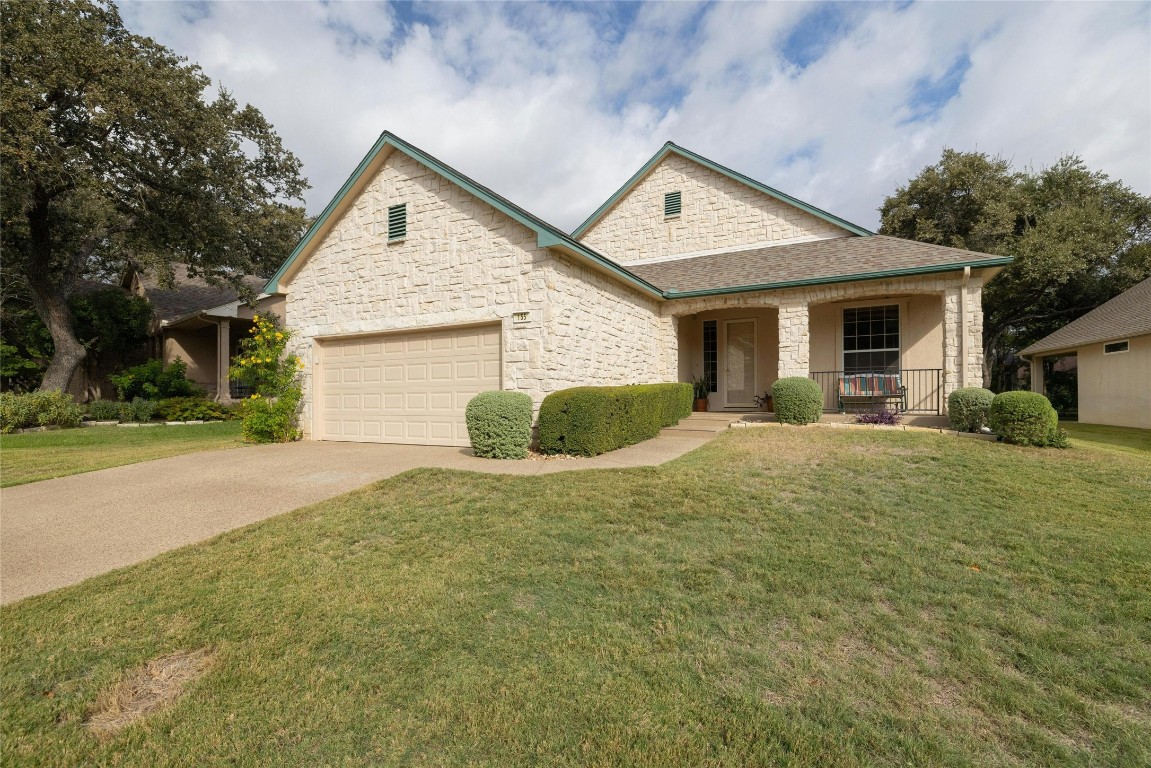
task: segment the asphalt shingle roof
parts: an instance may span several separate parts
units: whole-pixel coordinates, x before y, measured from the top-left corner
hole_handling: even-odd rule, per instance
[[[644,264],[625,265],[628,270],[665,291],[674,293],[755,287],[783,287],[787,284],[814,284],[885,276],[881,273],[908,274],[972,267],[1003,265],[1010,260],[1003,257],[879,235],[869,236],[853,236],[766,247]]]
[[[1021,351],[1021,355],[1029,355],[1147,334],[1151,334],[1151,277],[1140,283]]]
[[[236,289],[213,286],[201,277],[189,277],[186,264],[172,264],[174,276],[174,288],[163,288],[158,276],[144,272],[138,275],[146,297],[153,307],[156,317],[162,321],[170,321],[186,317],[195,313],[233,302],[239,298]],[[265,279],[249,275],[242,278],[244,283],[258,293],[264,286]]]

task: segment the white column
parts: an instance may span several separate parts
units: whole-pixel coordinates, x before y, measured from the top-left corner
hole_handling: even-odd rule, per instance
[[[965,332],[961,321],[960,300],[961,287],[947,287],[942,295],[943,307],[943,385],[942,401],[946,403],[950,393],[963,385],[960,381],[960,334]]]
[[[1030,362],[1031,378],[1031,391],[1044,394],[1045,383],[1044,380],[1043,357],[1037,355],[1033,355]]]
[[[782,378],[796,376],[807,377],[809,373],[809,310],[807,301],[796,301],[779,305],[779,334],[778,377]]]
[[[217,401],[225,401],[230,400],[230,393],[228,371],[230,360],[230,320],[222,319],[218,322],[217,345]]]

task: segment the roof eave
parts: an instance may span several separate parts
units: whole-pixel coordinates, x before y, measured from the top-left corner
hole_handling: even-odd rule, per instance
[[[663,295],[669,300],[704,297],[729,294],[748,293],[789,288],[901,277],[961,270],[965,267],[973,268],[1003,266],[1008,265],[1013,261],[1013,257],[1000,257],[995,259],[952,263],[940,265],[914,267],[865,273],[861,273],[747,285],[687,291],[666,290]]]

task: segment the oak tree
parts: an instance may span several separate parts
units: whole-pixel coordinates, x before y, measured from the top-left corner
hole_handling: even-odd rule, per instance
[[[252,105],[241,106],[226,90],[214,88],[202,71],[160,44],[126,30],[115,5],[89,0],[13,0],[0,5],[5,42],[0,57],[2,215],[4,278],[24,281],[36,312],[51,333],[54,351],[40,388],[64,389],[86,350],[76,335],[69,300],[82,278],[115,276],[131,264],[168,275],[173,262],[187,263],[191,274],[237,285],[243,273],[266,273],[283,259],[303,230],[304,210],[295,204],[307,187],[297,158],[284,148],[272,125]]]

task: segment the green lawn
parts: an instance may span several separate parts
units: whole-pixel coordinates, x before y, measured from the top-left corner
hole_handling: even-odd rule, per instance
[[[1091,447],[1122,452],[1132,455],[1151,456],[1151,430],[1128,428],[1103,425],[1082,424],[1074,422],[1061,422],[1060,426],[1068,432],[1074,446],[1079,447]]]
[[[93,427],[0,436],[0,487],[4,487],[198,451],[241,446],[239,421],[195,425],[138,427]]]
[[[511,477],[425,469],[1,610],[0,762],[6,765],[818,766],[925,765],[989,766],[1148,765],[1151,758],[1151,453],[1023,448],[932,433],[771,427],[733,431],[665,467]],[[208,670],[175,704],[102,741],[82,724],[96,698],[130,669],[165,654],[202,649],[214,655]]]

